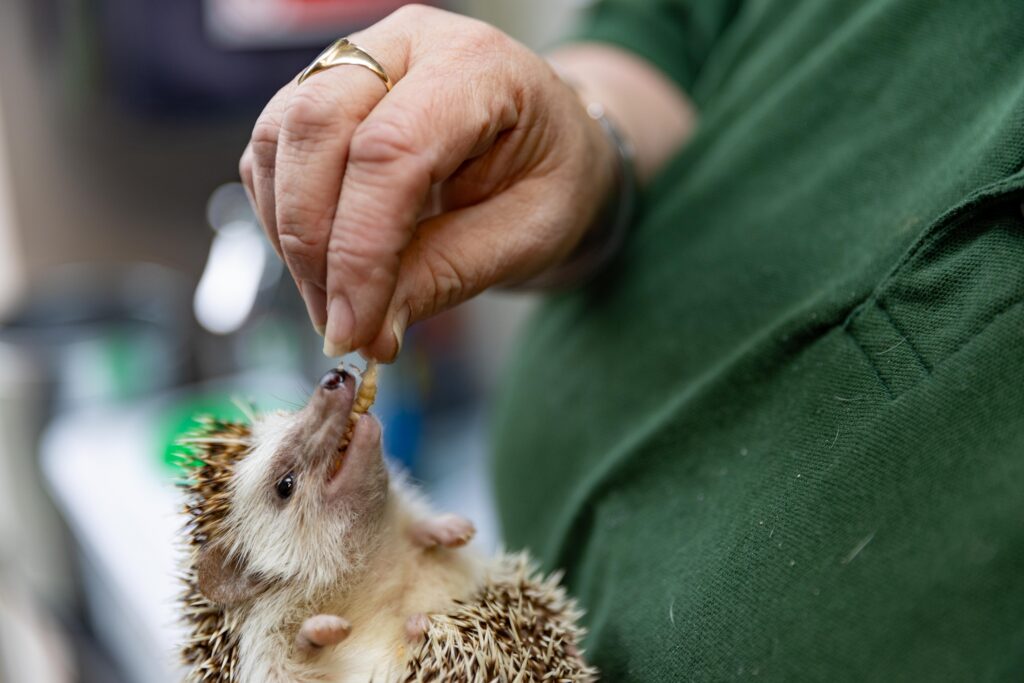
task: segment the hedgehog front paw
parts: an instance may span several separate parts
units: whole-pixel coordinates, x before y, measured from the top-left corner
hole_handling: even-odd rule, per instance
[[[464,545],[470,541],[475,533],[475,528],[470,521],[458,515],[452,514],[445,514],[425,520],[421,520],[413,524],[410,530],[411,539],[418,547],[429,548],[439,546],[447,548],[454,548]]]
[[[351,633],[351,626],[348,621],[339,616],[327,614],[318,614],[306,619],[301,626],[295,639],[297,650],[306,655],[314,655],[320,652],[325,647],[335,645],[343,641]]]

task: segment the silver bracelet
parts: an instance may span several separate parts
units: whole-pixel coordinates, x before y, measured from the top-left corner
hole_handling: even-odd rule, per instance
[[[634,167],[635,154],[633,148],[606,115],[604,106],[596,101],[585,104],[587,115],[601,126],[616,152],[616,160],[612,190],[608,199],[572,253],[561,263],[520,284],[517,288],[561,288],[580,285],[590,279],[602,270],[620,250],[633,219],[637,198],[637,185]],[[571,80],[563,78],[572,88]]]

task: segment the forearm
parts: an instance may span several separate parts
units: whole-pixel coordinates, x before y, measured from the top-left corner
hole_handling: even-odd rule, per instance
[[[585,100],[597,102],[604,106],[610,118],[635,149],[635,169],[638,181],[643,185],[685,144],[694,130],[697,119],[696,109],[686,94],[652,64],[625,50],[611,45],[594,43],[579,43],[562,47],[549,55],[550,59],[577,89]]]

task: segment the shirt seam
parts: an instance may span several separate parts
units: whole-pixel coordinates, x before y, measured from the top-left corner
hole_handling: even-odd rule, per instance
[[[934,228],[921,238],[903,255],[883,281],[877,291],[880,293],[888,290],[901,272],[919,255],[933,244],[943,238],[951,231],[959,227],[966,221],[975,215],[978,210],[991,206],[1000,200],[1012,201],[1010,195],[1024,188],[1024,176],[1018,173],[990,184],[972,193],[958,205],[944,212],[933,222]]]
[[[922,365],[927,373],[926,377],[897,392],[884,378],[879,369],[869,350],[861,341],[858,334],[844,324],[844,330],[864,356],[880,385],[885,391],[890,401],[894,400],[907,391],[915,387],[933,375],[933,370],[952,360],[959,354],[973,341],[984,333],[1003,316],[1010,313],[1013,309],[1024,306],[1024,300],[1016,299],[994,313],[975,331],[971,334],[933,366]],[[920,356],[914,347],[909,336],[903,335],[920,362]],[[883,307],[879,305],[882,310],[889,316]]]
[[[1024,188],[1024,172],[1018,172],[1010,176],[989,184],[975,191],[956,206],[944,212],[932,223],[932,227],[921,236],[897,262],[865,301],[852,311],[844,322],[843,327],[864,355],[891,400],[917,384],[920,380],[898,391],[885,380],[881,370],[867,347],[861,342],[861,334],[851,327],[868,306],[874,306],[884,315],[894,331],[904,338],[913,355],[927,376],[931,376],[934,368],[956,355],[969,341],[986,330],[997,317],[1019,303],[1017,300],[997,312],[947,354],[930,364],[924,358],[915,342],[896,321],[895,317],[885,304],[885,298],[899,282],[901,274],[905,272],[920,255],[982,211],[996,206],[1001,202],[1014,202],[1016,194]]]
[[[887,307],[883,298],[879,297],[875,302],[878,309],[882,312],[893,328],[906,342],[913,355],[920,364],[926,375],[932,374],[932,367],[926,361],[913,341],[912,338],[896,320]]]

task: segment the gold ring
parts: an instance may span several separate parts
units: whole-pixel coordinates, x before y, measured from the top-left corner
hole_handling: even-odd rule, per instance
[[[358,65],[369,69],[381,79],[388,92],[392,89],[393,83],[380,63],[363,50],[345,38],[340,38],[330,45],[301,73],[298,79],[298,84],[302,83],[311,76],[335,66],[344,65]]]

